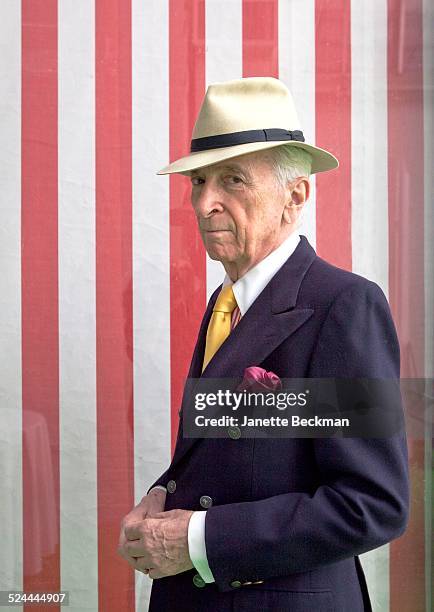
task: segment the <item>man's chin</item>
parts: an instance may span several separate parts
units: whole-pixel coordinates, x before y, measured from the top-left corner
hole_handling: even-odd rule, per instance
[[[219,252],[217,249],[206,249],[209,257],[214,261],[218,261],[222,263],[231,261],[230,257],[229,259],[226,253]]]
[[[225,260],[227,259],[221,255],[211,251],[207,251],[208,255],[211,260],[218,261],[223,263],[224,259]]]
[[[222,241],[215,239],[208,239],[204,238],[203,242],[205,249],[212,260],[221,262],[222,263],[228,262],[228,263],[232,262],[236,260],[236,253],[237,249],[232,248],[231,244],[226,244]]]

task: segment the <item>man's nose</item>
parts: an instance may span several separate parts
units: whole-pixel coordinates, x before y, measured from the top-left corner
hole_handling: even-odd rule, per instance
[[[222,205],[220,197],[220,191],[216,185],[212,182],[207,182],[202,185],[200,192],[194,200],[193,205],[198,216],[207,217],[214,213],[222,210]]]

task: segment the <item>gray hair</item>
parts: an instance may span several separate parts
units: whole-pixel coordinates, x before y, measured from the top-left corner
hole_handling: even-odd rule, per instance
[[[278,179],[283,188],[288,182],[300,176],[305,176],[309,177],[311,173],[312,161],[312,156],[305,150],[299,147],[288,145],[283,145],[269,149],[266,153],[272,158],[272,165]]]

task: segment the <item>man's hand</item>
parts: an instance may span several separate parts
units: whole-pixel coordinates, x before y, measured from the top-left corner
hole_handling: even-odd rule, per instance
[[[134,507],[132,511],[124,517],[121,523],[121,528],[118,549],[118,553],[135,569],[143,571],[147,574],[147,570],[144,570],[137,566],[139,560],[129,555],[124,547],[127,542],[125,534],[125,528],[129,525],[163,512],[167,493],[162,489],[152,489],[148,495],[144,496],[138,505]]]
[[[125,528],[125,534],[127,541],[123,547],[129,557],[136,559],[136,569],[143,571],[149,568],[149,577],[153,579],[177,574],[193,568],[188,549],[188,525],[193,511],[187,510],[175,509],[165,512],[161,512],[143,520],[128,524]]]

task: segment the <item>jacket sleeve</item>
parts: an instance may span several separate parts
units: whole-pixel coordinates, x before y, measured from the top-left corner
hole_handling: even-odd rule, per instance
[[[311,494],[304,492],[291,492],[260,500],[210,507],[206,512],[205,537],[208,562],[220,591],[231,591],[231,581],[254,581],[306,571],[372,550],[400,536],[407,526],[409,507],[409,487],[406,431],[402,431],[387,438],[318,438],[311,440],[322,484]],[[311,358],[308,376],[314,378],[400,378],[399,343],[387,301],[379,285],[366,281],[347,288],[334,299],[322,326]]]

